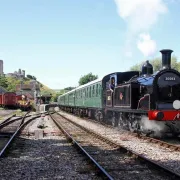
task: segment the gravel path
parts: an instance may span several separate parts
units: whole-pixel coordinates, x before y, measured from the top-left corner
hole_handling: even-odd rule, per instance
[[[109,128],[97,123],[88,121],[82,119],[66,113],[61,111],[59,113],[72,120],[79,124],[84,126],[85,127],[95,131],[99,133],[104,136],[105,136],[114,141],[136,152],[145,156],[150,159],[155,161],[175,171],[180,174],[180,152],[175,151],[171,150],[168,148],[162,147],[156,144],[148,142],[148,141],[137,138],[124,131],[122,131],[115,129]]]

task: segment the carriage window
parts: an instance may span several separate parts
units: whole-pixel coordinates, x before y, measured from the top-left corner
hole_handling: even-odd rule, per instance
[[[101,93],[101,85],[99,85],[99,96]]]
[[[93,85],[92,95],[94,98],[95,94],[95,86]]]
[[[89,97],[91,97],[91,86],[89,89]]]
[[[98,83],[96,86],[96,96],[98,96]]]

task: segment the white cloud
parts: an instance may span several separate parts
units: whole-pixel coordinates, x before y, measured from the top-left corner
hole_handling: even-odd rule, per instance
[[[139,34],[146,32],[149,32],[155,23],[157,23],[159,16],[163,14],[167,13],[168,10],[164,1],[162,0],[114,0],[117,6],[118,13],[121,18],[126,21],[127,25],[127,34],[128,44],[126,41],[126,45],[129,46],[130,46],[131,42],[132,42],[133,38]],[[127,46],[127,52],[129,48]]]
[[[156,50],[156,48],[157,46],[155,41],[151,39],[150,35],[148,34],[140,34],[139,39],[137,43],[137,46],[140,51],[144,54],[144,56],[148,57],[149,56],[153,56]]]

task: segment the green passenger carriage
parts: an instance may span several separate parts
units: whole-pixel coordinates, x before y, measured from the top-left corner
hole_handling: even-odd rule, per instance
[[[125,96],[126,101],[124,105],[124,99],[119,101],[120,94],[118,84],[123,84],[121,83],[128,82],[132,78],[136,76],[139,76],[139,71],[130,71],[128,72],[118,72],[112,73],[107,75],[102,78],[92,81],[84,85],[78,87],[58,97],[58,104],[61,109],[81,116],[87,116],[90,118],[95,118],[100,121],[104,120],[105,115],[106,116],[109,122],[109,119],[114,125],[114,120],[111,118],[115,116],[114,113],[116,111],[119,117],[119,111],[120,111],[125,108],[127,109],[127,108],[132,111],[133,104],[134,100],[137,96],[135,96],[136,92],[137,91],[128,91]],[[109,86],[112,81],[113,78],[114,80],[115,86],[115,90],[113,94],[112,93],[109,88]],[[115,110],[114,112],[114,107],[119,107]],[[115,100],[114,97],[118,97]],[[132,96],[132,99],[128,98]],[[123,109],[119,109],[120,106]]]
[[[86,84],[78,87],[58,97],[58,104],[71,107],[80,107],[97,108],[102,108],[102,79],[97,79]]]

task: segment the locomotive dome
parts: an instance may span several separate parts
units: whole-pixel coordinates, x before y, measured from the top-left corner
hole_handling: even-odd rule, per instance
[[[147,60],[142,66],[142,75],[149,75],[153,74],[153,67],[149,62],[149,60]]]

